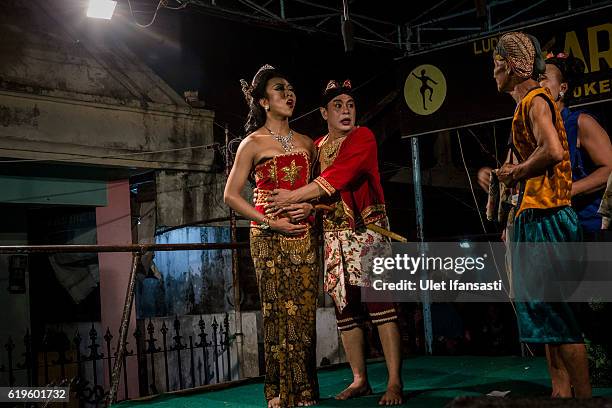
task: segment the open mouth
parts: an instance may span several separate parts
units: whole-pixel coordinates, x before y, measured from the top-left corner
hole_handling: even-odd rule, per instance
[[[351,119],[344,119],[340,121],[341,124],[345,126],[349,126],[351,123]]]
[[[292,99],[288,99],[290,100],[287,100],[287,105],[292,108],[294,107],[294,101]]]

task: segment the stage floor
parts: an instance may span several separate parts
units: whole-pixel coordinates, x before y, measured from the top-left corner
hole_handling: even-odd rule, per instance
[[[404,389],[410,407],[436,408],[443,407],[454,398],[458,396],[481,396],[494,391],[511,391],[507,397],[547,397],[550,393],[549,381],[544,358],[524,359],[517,357],[470,357],[426,356],[404,359],[403,369]],[[126,401],[117,406],[122,408],[137,407],[191,408],[214,407],[240,408],[245,407],[266,407],[263,395],[263,386],[260,382],[241,385],[221,390],[198,392],[188,395],[162,395],[147,401]],[[386,386],[386,369],[383,362],[368,364],[368,371],[374,395],[351,400],[350,402],[334,400],[333,396],[344,388],[351,379],[351,370],[347,367],[319,371],[319,376],[321,399],[319,407],[375,407]],[[594,395],[612,397],[612,388],[594,388]]]

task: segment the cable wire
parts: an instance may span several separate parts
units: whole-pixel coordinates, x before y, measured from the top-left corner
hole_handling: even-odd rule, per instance
[[[457,130],[457,135],[460,152],[465,171],[468,178],[469,183],[472,196],[476,205],[479,217],[484,233],[486,234],[488,233],[479,207],[478,202],[467,166],[464,155],[459,130]],[[501,272],[490,241],[487,241],[491,252],[496,270],[500,279],[502,279]],[[518,313],[514,302],[510,296],[509,292],[504,287],[504,291],[508,297],[516,318],[518,319]],[[529,353],[533,356],[534,354],[528,344],[524,343]]]
[[[383,71],[374,75],[364,82],[359,85],[360,86],[352,87],[353,91],[356,91],[365,86],[374,80],[383,75],[384,71]],[[318,106],[313,109],[297,117],[290,120],[290,123],[301,119],[315,112],[319,111],[320,107],[319,108]]]
[[[218,148],[219,143],[213,143],[211,144],[201,145],[178,148],[150,151],[133,152],[117,154],[105,156],[96,156],[79,153],[61,152],[31,151],[35,153],[52,154],[76,156],[74,159],[57,159],[63,161],[75,161],[77,162],[83,159],[112,159],[125,157],[172,152],[197,149],[205,149],[205,150]],[[0,160],[0,164],[20,163],[29,162],[41,162],[54,161],[54,159],[21,159],[17,160]]]
[[[87,155],[82,153],[62,152],[38,151],[29,151],[33,153],[65,155],[74,156],[74,158],[52,159],[53,158],[39,159],[27,159],[5,160],[0,160],[0,164],[30,163],[56,161],[69,162],[78,162],[84,159],[96,159],[100,160],[109,159],[115,159],[125,157],[175,152],[180,151],[202,149],[207,150],[212,149],[223,153],[220,144],[216,142],[215,143],[191,146],[168,149],[122,153],[104,156]],[[229,142],[231,144],[242,139],[228,130],[229,134],[233,136],[233,139]],[[214,121],[213,124],[225,130],[225,127]],[[173,162],[166,162],[169,163],[176,163],[189,164],[191,163]]]
[[[187,3],[184,3],[180,0],[174,0],[181,5],[177,7],[168,6],[168,0],[160,0],[156,8],[153,16],[150,22],[144,25],[138,22],[132,7],[131,0],[127,0],[131,15],[132,15],[134,22],[138,27],[143,28],[147,28],[153,25],[157,17],[158,13],[160,9],[165,8],[171,10],[179,10],[183,9],[187,7]]]

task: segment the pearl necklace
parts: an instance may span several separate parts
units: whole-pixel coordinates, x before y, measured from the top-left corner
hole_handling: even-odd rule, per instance
[[[276,140],[280,143],[283,148],[284,152],[291,152],[294,148],[294,146],[292,142],[293,135],[293,131],[290,129],[288,134],[284,136],[274,132],[271,129],[266,126],[264,126],[270,133],[274,138]]]

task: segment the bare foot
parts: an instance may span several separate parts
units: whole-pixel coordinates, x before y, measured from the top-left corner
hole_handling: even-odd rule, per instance
[[[389,385],[386,391],[379,401],[379,405],[383,405],[387,406],[394,405],[399,405],[403,403],[402,388],[404,388],[400,385]]]
[[[268,401],[268,408],[280,408],[280,397],[276,397]]]
[[[371,388],[368,382],[361,383],[357,383],[353,382],[344,390],[335,396],[335,400],[345,400],[358,397],[370,395],[372,392]]]

